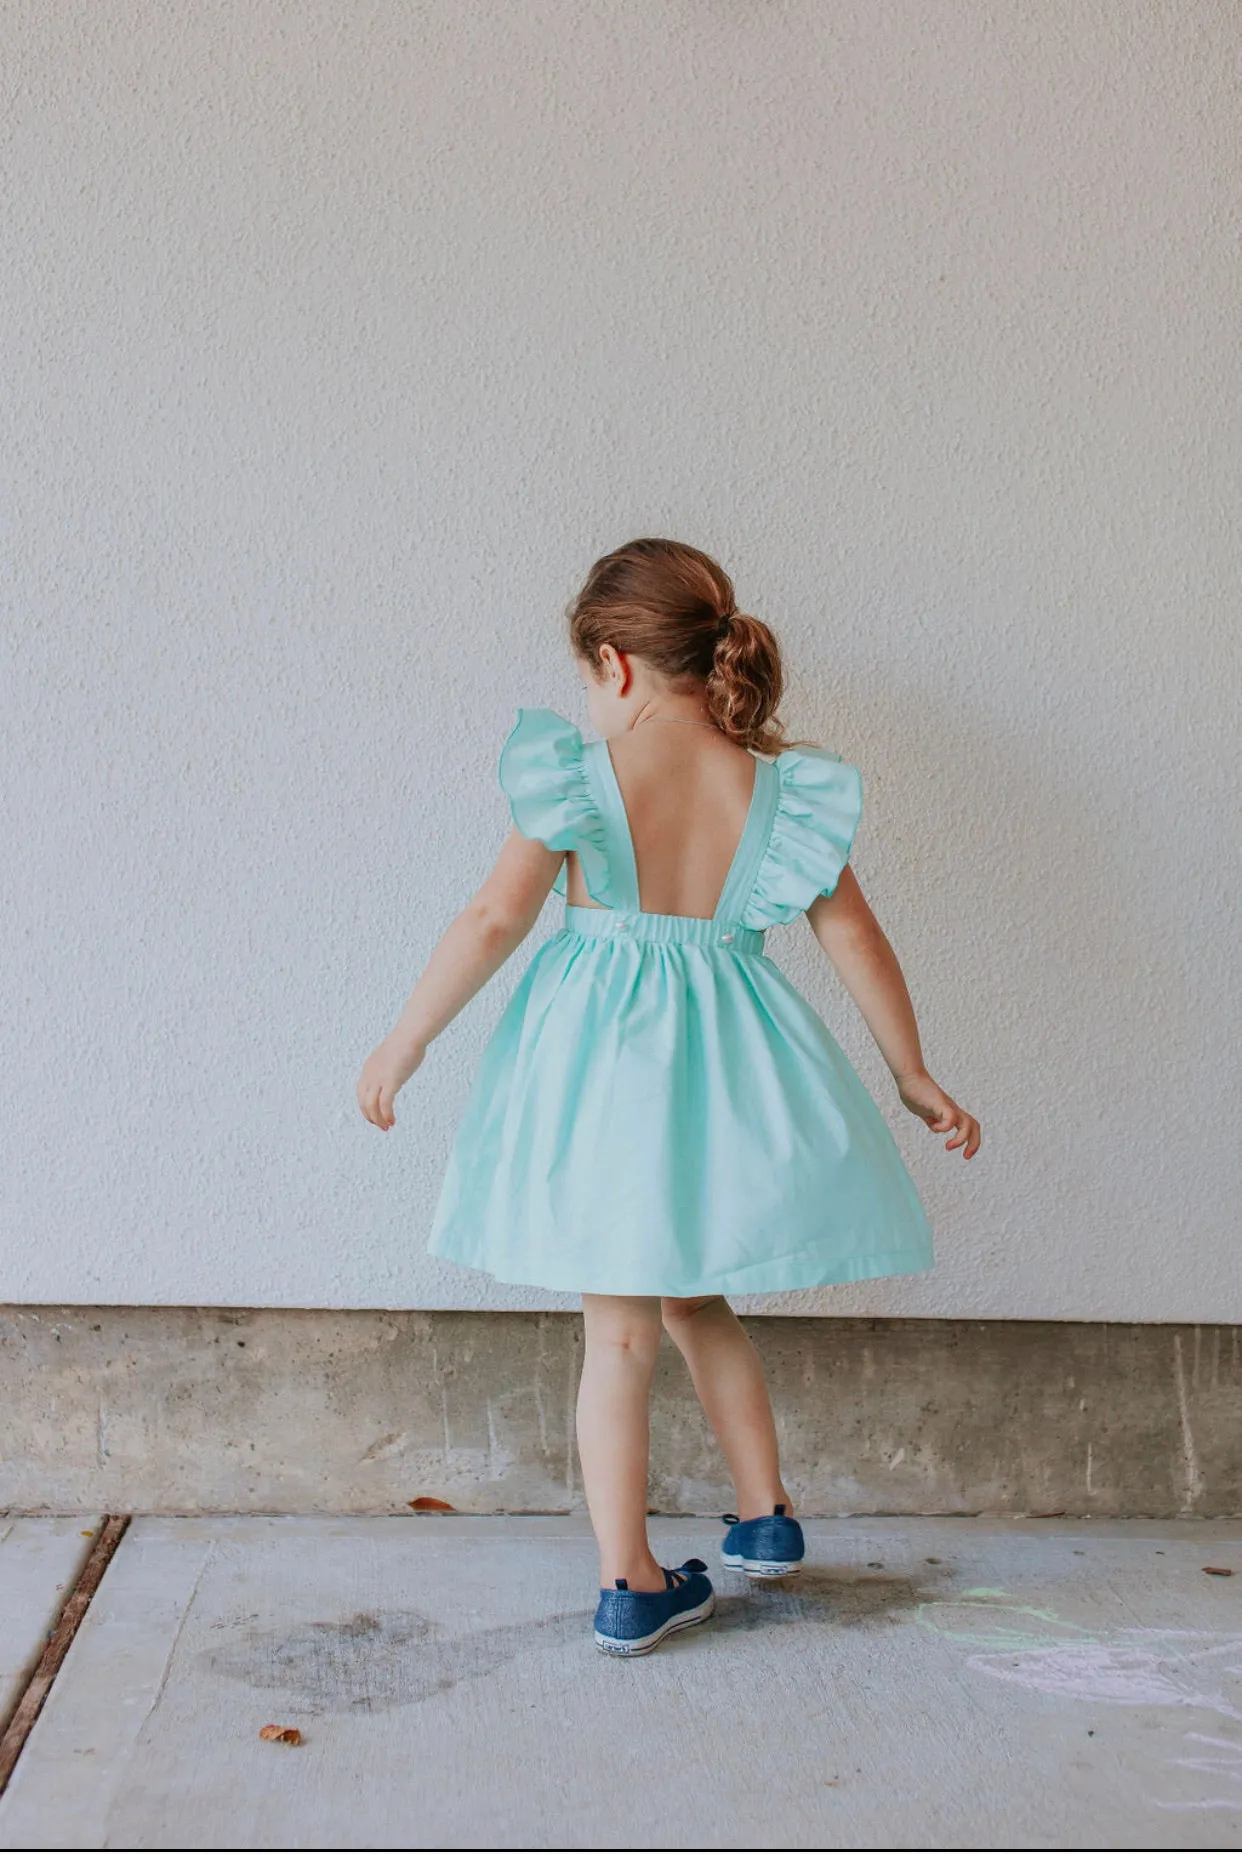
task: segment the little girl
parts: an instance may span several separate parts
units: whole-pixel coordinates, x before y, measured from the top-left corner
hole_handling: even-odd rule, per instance
[[[392,1031],[365,1062],[356,1093],[368,1121],[391,1130],[394,1098],[439,1034],[526,938],[553,887],[566,898],[565,925],[536,952],[485,1053],[448,1165],[428,1249],[507,1282],[582,1293],[586,1343],[576,1416],[585,1492],[602,1562],[594,1641],[607,1653],[644,1654],[673,1630],[708,1619],[716,1601],[701,1559],[667,1570],[653,1558],[647,1533],[649,1387],[663,1327],[683,1354],[736,1486],[737,1515],[726,1515],[723,1564],[763,1578],[797,1571],[805,1547],[780,1470],[774,1421],[758,1355],[725,1298],[922,1271],[934,1261],[929,1221],[883,1117],[831,1032],[765,954],[765,931],[803,914],[865,1018],[907,1108],[968,1159],[980,1149],[980,1128],[927,1073],[904,975],[847,862],[861,811],[861,774],[832,751],[786,746],[776,713],[783,686],[778,644],[766,625],[736,610],[730,577],[702,551],[664,539],[640,539],[598,560],[569,610],[570,634],[598,743],[550,710],[522,709],[498,763],[515,826],[483,887],[445,933]]]

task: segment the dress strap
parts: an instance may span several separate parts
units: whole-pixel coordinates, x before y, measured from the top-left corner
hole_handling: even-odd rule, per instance
[[[766,855],[779,800],[779,778],[774,763],[755,758],[755,781],[747,819],[713,917],[717,921],[737,922],[741,919],[754,889],[760,867]]]
[[[636,860],[626,812],[606,739],[586,745],[583,759],[606,838],[606,852],[613,906],[620,911],[637,911],[640,905]]]

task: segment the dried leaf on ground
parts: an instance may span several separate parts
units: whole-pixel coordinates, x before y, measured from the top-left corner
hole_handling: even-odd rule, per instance
[[[302,1742],[302,1736],[299,1729],[291,1727],[283,1727],[273,1724],[268,1724],[260,1729],[259,1736],[262,1740],[300,1746]]]

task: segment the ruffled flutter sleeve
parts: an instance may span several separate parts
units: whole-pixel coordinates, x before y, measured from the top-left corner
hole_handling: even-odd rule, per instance
[[[862,811],[862,783],[859,769],[828,749],[787,749],[774,761],[779,783],[776,810],[768,843],[744,917],[745,926],[762,930],[791,921],[821,895],[831,895],[849,856]]]
[[[498,772],[500,784],[508,800],[514,825],[524,838],[540,840],[553,852],[577,853],[589,895],[604,906],[610,906],[605,831],[586,770],[582,734],[572,722],[548,709],[520,709],[515,725],[501,751]],[[566,876],[563,864],[554,885],[555,892],[564,896]]]

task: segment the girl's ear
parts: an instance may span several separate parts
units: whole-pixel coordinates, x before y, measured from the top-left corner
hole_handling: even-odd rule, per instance
[[[605,643],[600,647],[599,656],[601,679],[611,685],[612,692],[618,696],[623,696],[628,693],[633,681],[633,672],[628,654],[617,651],[613,645]]]

